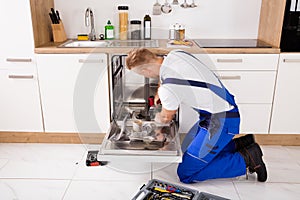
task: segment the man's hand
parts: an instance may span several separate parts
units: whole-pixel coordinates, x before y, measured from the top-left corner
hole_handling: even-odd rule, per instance
[[[165,109],[163,107],[161,112],[156,114],[155,119],[155,121],[159,123],[166,124],[170,122],[173,118],[177,111],[178,110],[167,110]]]

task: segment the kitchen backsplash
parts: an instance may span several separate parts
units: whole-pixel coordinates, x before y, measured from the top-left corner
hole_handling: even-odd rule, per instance
[[[116,27],[116,32],[118,25],[117,5],[129,5],[129,19],[138,19],[142,20],[145,14],[149,13],[152,19],[152,29],[153,31],[152,38],[168,38],[168,29],[170,24],[178,23],[186,25],[186,38],[257,38],[260,14],[261,0],[195,0],[196,8],[183,8],[178,5],[172,5],[172,0],[168,0],[172,7],[172,11],[168,14],[152,15],[152,9],[157,0],[118,0],[114,1],[94,0],[54,0],[55,8],[60,11],[68,38],[76,38],[78,33],[89,33],[89,28],[85,27],[84,15],[87,7],[92,7],[95,17],[95,27],[97,35],[104,32],[104,28],[109,18]],[[159,3],[163,5],[166,0],[158,0]],[[187,0],[187,3],[191,4],[193,0]],[[178,0],[181,5],[185,0]]]

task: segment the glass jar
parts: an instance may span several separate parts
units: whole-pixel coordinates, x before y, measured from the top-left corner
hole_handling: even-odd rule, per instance
[[[180,26],[177,22],[175,25],[175,26],[174,30],[175,28],[174,35],[174,40],[179,41],[180,39],[180,34],[179,29],[180,31]]]
[[[131,20],[130,23],[131,39],[132,40],[140,40],[141,38],[141,21],[139,20]]]
[[[119,18],[119,39],[122,40],[127,40],[128,24],[128,11],[129,7],[127,6],[118,6]]]
[[[185,39],[185,29],[184,25],[180,25],[179,30],[179,39],[180,41],[184,41]]]

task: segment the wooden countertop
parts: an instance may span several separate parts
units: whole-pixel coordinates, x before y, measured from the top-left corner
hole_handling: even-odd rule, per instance
[[[280,48],[199,48],[193,41],[193,45],[190,47],[186,47],[182,48],[177,46],[167,47],[167,41],[169,40],[163,39],[159,39],[159,48],[148,48],[158,54],[165,54],[172,50],[177,49],[181,49],[187,52],[195,54],[207,53],[214,54],[273,54],[280,53]],[[89,48],[66,48],[58,47],[61,43],[57,43],[51,42],[35,48],[35,53],[40,54],[68,54],[91,53],[102,53],[115,54],[119,53],[126,54],[134,48],[115,47],[111,47]]]

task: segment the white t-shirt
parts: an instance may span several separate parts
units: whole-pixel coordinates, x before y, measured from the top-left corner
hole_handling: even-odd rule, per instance
[[[158,94],[162,103],[163,107],[168,110],[177,110],[180,104],[184,104],[197,109],[205,110],[211,113],[216,113],[230,110],[234,107],[223,99],[207,88],[198,87],[186,85],[168,84],[161,84],[161,85],[158,91]],[[160,79],[162,83],[165,79],[169,78],[173,78],[187,80],[191,80],[201,82],[209,83],[217,86],[222,87],[218,79],[212,71],[199,60],[186,53],[176,50],[172,51],[165,57],[160,69]]]

